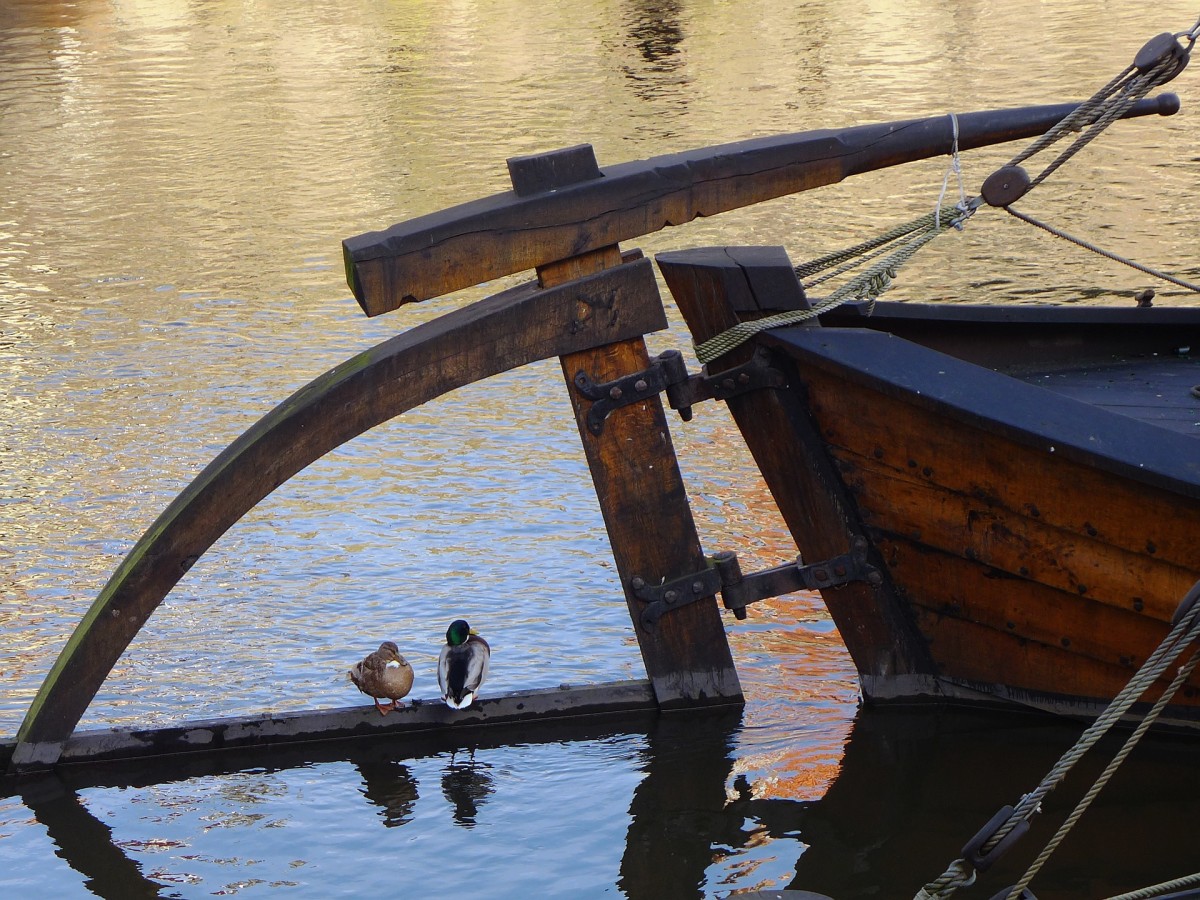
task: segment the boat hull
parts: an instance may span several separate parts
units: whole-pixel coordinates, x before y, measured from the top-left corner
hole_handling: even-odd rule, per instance
[[[759,338],[788,371],[789,387],[813,426],[780,439],[818,441],[808,452],[828,457],[855,520],[872,545],[896,596],[927,650],[932,670],[861,671],[867,699],[898,700],[932,696],[1012,702],[1062,713],[1092,715],[1114,697],[1162,640],[1181,599],[1200,576],[1200,441],[1186,429],[1200,430],[1200,401],[1190,391],[1200,380],[1200,364],[1190,358],[1189,333],[1197,331],[1200,316],[1119,314],[1106,323],[1087,311],[1059,310],[1040,323],[1041,312],[1008,311],[1006,328],[998,328],[991,311],[956,309],[947,320],[936,307],[912,308],[889,328],[887,311],[868,329],[854,316],[829,317],[824,326],[778,329]],[[1134,366],[1168,359],[1159,376],[1171,397],[1132,411],[1120,402],[1085,402]],[[1200,727],[1200,679],[1193,678],[1174,699],[1166,718]],[[789,522],[802,555],[835,522]],[[840,629],[853,656],[856,630]],[[769,484],[788,477],[788,472],[763,472]],[[1149,383],[1138,387],[1150,396],[1160,392]]]

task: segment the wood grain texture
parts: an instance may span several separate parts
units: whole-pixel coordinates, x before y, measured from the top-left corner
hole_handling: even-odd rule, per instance
[[[1008,510],[1028,517],[1043,526],[1079,535],[1145,559],[1146,566],[1159,562],[1200,574],[1200,546],[1193,537],[1200,532],[1200,504],[1166,489],[1120,477],[1061,455],[1052,441],[1040,448],[1001,436],[979,424],[973,425],[958,416],[940,415],[923,402],[904,403],[898,396],[882,396],[867,387],[810,367],[804,375],[825,440],[841,451],[844,464],[851,470],[869,464],[880,469],[889,468],[918,483],[942,487],[972,502],[983,516],[991,510]],[[874,504],[875,511],[886,516],[881,504]],[[1127,427],[1114,417],[1113,428]]]
[[[948,153],[954,136],[950,116],[936,117],[754,139],[602,168],[600,177],[542,192],[509,191],[403,222],[383,231],[366,233],[342,242],[347,280],[363,310],[372,316],[469,286],[609,246],[672,226],[835,182],[854,174]],[[959,114],[959,147],[963,150],[1039,135],[1075,108],[1073,103]],[[1141,101],[1128,115],[1170,114],[1172,106],[1156,98]],[[535,172],[538,167],[526,158],[518,171]]]
[[[849,552],[853,540],[863,533],[861,523],[845,495],[838,476],[815,434],[805,440],[813,425],[794,394],[788,390],[760,390],[730,398],[728,406],[806,562],[813,563]],[[765,254],[764,248],[704,248],[657,255],[657,262],[696,342],[701,342],[744,319],[751,319],[779,308],[794,308],[805,305],[784,249]],[[932,673],[932,663],[910,615],[904,611],[887,582],[874,586],[860,581],[821,591],[828,610],[860,672],[883,676],[901,673]],[[714,373],[746,361],[754,351],[749,343],[710,363],[707,370]]]
[[[948,369],[945,356],[915,352],[905,356],[903,390],[894,379],[886,387],[801,353],[796,377],[845,486],[888,568],[891,579],[915,615],[940,675],[953,679],[1081,698],[1111,698],[1161,641],[1180,599],[1200,577],[1200,502],[1167,488],[1171,482],[1128,463],[1125,467],[1088,465],[1081,449],[1089,435],[1097,457],[1108,447],[1107,431],[1133,429],[1119,416],[1087,418],[1099,430],[1071,436],[1082,446],[1078,454],[1063,453],[1050,435],[1040,437],[985,421],[997,408],[988,392],[964,380],[967,369]],[[953,377],[955,398],[973,398],[978,408],[969,411],[965,402],[942,406],[913,369],[922,363]],[[849,330],[827,329],[822,341],[876,347],[880,342]],[[1169,433],[1145,451],[1148,459],[1177,444],[1185,454],[1196,442]],[[1194,706],[1200,679],[1193,679],[1175,705]],[[830,355],[843,364],[854,354],[843,347]]]
[[[39,691],[18,733],[18,757],[40,758],[55,757],[114,664],[169,591],[217,538],[278,486],[329,451],[378,424],[456,388],[530,362],[637,336],[666,327],[650,262],[639,260],[548,289],[527,284],[419,326],[343,363],[289,397],[229,446],[176,498],[128,554],[78,626]]]
[[[370,703],[344,708],[294,711],[191,721],[154,728],[124,727],[76,731],[66,742],[59,760],[66,765],[117,760],[146,759],[182,754],[212,754],[237,750],[274,749],[356,738],[388,737],[394,740],[410,740],[462,728],[477,729],[516,724],[531,729],[527,739],[532,739],[538,725],[566,719],[602,719],[658,710],[651,684],[643,680],[514,692],[479,699],[467,710],[451,710],[440,700],[410,700],[385,718],[379,715]],[[16,746],[0,743],[0,764],[10,760]]]
[[[709,596],[671,611],[650,628],[640,619],[645,603],[634,595],[630,582],[638,576],[650,585],[704,569],[707,565],[689,504],[659,395],[615,410],[609,415],[599,436],[589,430],[586,417],[593,403],[573,389],[574,377],[582,370],[599,384],[645,369],[650,361],[641,336],[562,356],[562,373],[570,392],[580,434],[641,653],[661,708],[742,702],[741,689],[715,597]],[[546,286],[619,263],[620,254],[614,246],[540,268],[539,277]]]

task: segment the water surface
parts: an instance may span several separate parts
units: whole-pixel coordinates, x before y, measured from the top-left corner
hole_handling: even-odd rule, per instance
[[[1150,35],[1191,27],[1197,11],[1178,1],[1147,8],[1088,2],[624,2],[392,2],[181,0],[6,0],[0,7],[0,445],[0,732],[11,735],[72,629],[134,541],[212,457],[286,396],[347,356],[505,285],[493,285],[366,320],[344,286],[340,240],[507,187],[505,158],[589,141],[603,165],[763,134],[1084,97],[1117,73]],[[860,733],[854,672],[818,599],[801,595],[758,605],[747,622],[725,621],[749,702],[744,716],[707,730],[634,730],[459,751],[367,750],[141,783],[43,785],[0,801],[0,886],[70,895],[362,894],[389,887],[412,896],[464,896],[482,869],[491,896],[720,896],[752,887],[784,887],[842,839],[804,818],[852,774],[847,736]],[[343,676],[347,664],[391,635],[419,668],[413,696],[434,695],[433,661],[447,621],[460,614],[479,624],[496,648],[492,692],[640,677],[643,672],[556,364],[545,363],[468,388],[359,437],[280,488],[198,562],[145,627],[84,717],[83,727],[346,705],[361,699]],[[1181,77],[1182,114],[1118,126],[1029,198],[1026,210],[1141,261],[1198,280],[1196,72]],[[1149,280],[991,213],[905,269],[892,297],[950,302],[1125,302]],[[784,243],[797,261],[859,240],[932,207],[948,165],[942,158],[648,237],[645,252],[710,243]],[[774,565],[795,552],[724,411],[706,407],[672,429],[706,550],[738,549],[748,566]],[[923,853],[901,877],[864,836],[850,840],[840,885],[827,874],[809,887],[846,896],[914,893],[1002,801],[993,795],[969,809],[946,807]],[[1015,149],[1003,147],[963,159],[969,192]],[[1167,865],[1088,881],[1090,894],[1152,878]],[[650,337],[652,351],[688,343],[671,304],[671,332]],[[667,867],[643,843],[676,844],[681,864]],[[695,778],[664,792],[656,772],[694,772]],[[695,806],[659,808],[679,793],[706,798]],[[1167,286],[1159,304],[1196,302]],[[896,764],[897,790],[921,780]]]

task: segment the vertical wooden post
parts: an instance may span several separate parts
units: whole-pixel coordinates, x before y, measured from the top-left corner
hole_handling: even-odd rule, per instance
[[[851,503],[845,498],[831,460],[820,449],[819,439],[778,441],[774,435],[803,435],[815,428],[794,392],[786,390],[761,390],[729,398],[729,408],[807,562],[815,562],[848,552],[854,539],[864,532]],[[698,344],[743,321],[786,310],[807,309],[809,304],[783,247],[714,247],[659,254],[655,259]],[[886,579],[877,585],[859,581],[823,590],[822,597],[863,679],[935,671],[926,647]],[[713,373],[746,362],[754,352],[753,340],[726,353],[708,366]]]
[[[641,337],[559,357],[572,400],[579,430],[642,656],[660,708],[742,702],[741,690],[715,598],[708,596],[673,610],[649,628],[642,621],[643,602],[633,595],[631,583],[637,577],[652,585],[704,569],[706,565],[659,396],[612,411],[599,435],[593,434],[585,421],[592,403],[576,391],[573,380],[581,370],[600,384],[645,369],[651,361]],[[591,146],[582,146],[552,153],[508,160],[515,192],[524,196],[600,176]],[[621,250],[614,244],[537,268],[539,280],[546,288],[621,264]],[[654,302],[661,303],[656,287],[652,285]]]

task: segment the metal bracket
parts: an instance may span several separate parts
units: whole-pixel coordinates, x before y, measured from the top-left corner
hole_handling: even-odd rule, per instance
[[[717,568],[713,566],[657,585],[649,585],[640,577],[635,577],[630,581],[634,595],[648,604],[642,611],[642,624],[647,627],[655,626],[662,615],[670,610],[684,606],[702,598],[713,597],[722,587],[721,576]]]
[[[783,373],[770,365],[769,351],[758,348],[751,359],[745,363],[713,375],[708,374],[706,366],[700,374],[689,376],[681,352],[669,349],[653,359],[648,368],[611,381],[599,383],[581,369],[572,380],[580,394],[593,402],[587,414],[588,429],[595,435],[601,434],[608,415],[616,409],[642,401],[655,394],[665,392],[670,407],[678,411],[683,421],[691,421],[693,404],[712,399],[724,401],[751,390],[785,387],[787,382]]]
[[[882,575],[866,559],[867,542],[860,537],[854,540],[851,552],[820,563],[805,565],[800,560],[751,574],[742,574],[736,552],[726,551],[713,555],[706,569],[676,578],[658,585],[648,585],[642,577],[634,577],[629,584],[635,597],[646,602],[641,618],[644,626],[651,627],[667,612],[720,592],[724,608],[732,610],[739,621],[747,617],[745,607],[760,600],[800,590],[817,590],[856,581],[865,581],[875,586],[882,582]]]
[[[647,369],[627,375],[609,382],[597,383],[586,372],[580,371],[573,378],[576,389],[586,398],[594,401],[587,414],[587,427],[595,435],[601,435],[606,417],[615,409],[643,401],[649,397],[662,392],[671,384],[686,381],[688,377],[685,363],[680,352],[676,350],[668,350],[653,359]]]
[[[732,397],[757,389],[786,387],[787,381],[782,371],[771,366],[770,352],[759,346],[751,359],[744,363],[716,374],[709,374],[706,365],[700,374],[691,376],[684,381],[669,385],[666,390],[669,406],[677,410],[684,422],[692,419],[691,407],[696,403],[711,399],[726,401]]]

